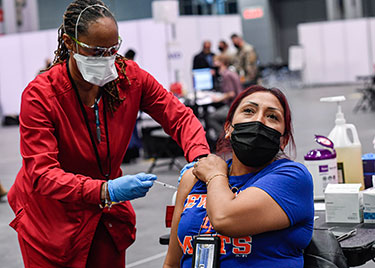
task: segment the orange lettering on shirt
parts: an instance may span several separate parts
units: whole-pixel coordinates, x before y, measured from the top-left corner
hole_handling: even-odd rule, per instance
[[[230,244],[231,242],[231,238],[226,236],[220,236],[221,239],[220,254],[224,255],[226,254],[225,245],[226,244]]]
[[[208,217],[205,217],[204,221],[201,226],[202,229],[208,229],[204,232],[206,233],[210,233],[210,232],[213,228],[210,222]]]
[[[188,208],[192,208],[195,204],[195,203],[199,198],[200,195],[196,194],[190,194],[192,195],[188,195],[185,206],[184,205],[184,210]]]
[[[184,254],[191,254],[189,255],[193,254],[192,237],[193,236],[185,236],[184,239],[183,244],[181,243],[179,239],[178,240],[179,244],[182,249]]]
[[[251,249],[252,245],[251,244],[252,240],[251,236],[247,236],[249,237],[235,238],[233,238],[233,251],[232,249],[233,254],[242,254],[246,255],[251,253]]]
[[[207,195],[200,195],[200,201],[197,206],[199,208],[203,206],[203,208],[206,208],[206,201]]]

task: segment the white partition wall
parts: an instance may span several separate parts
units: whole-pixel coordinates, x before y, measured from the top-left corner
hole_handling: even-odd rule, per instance
[[[370,20],[366,19],[360,19],[356,20],[345,21],[344,24],[345,37],[344,41],[348,48],[346,57],[347,59],[347,75],[349,81],[356,81],[356,77],[359,75],[373,74],[372,63],[372,52],[373,46],[371,43]]]
[[[0,102],[3,115],[14,115],[19,114],[21,95],[23,90],[32,79],[36,76],[40,69],[44,68],[47,59],[53,59],[54,55],[53,53],[57,47],[57,30],[50,30],[46,31],[41,31],[7,35],[0,37]]]
[[[324,52],[323,56],[324,64],[324,71],[323,82],[330,84],[331,83],[338,83],[347,79],[347,71],[346,73],[348,63],[346,58],[347,44],[345,43],[344,32],[344,23],[337,21],[321,24],[322,30],[322,39]]]
[[[302,74],[303,79],[306,84],[313,84],[313,81],[322,81],[324,76],[325,71],[324,58],[324,51],[322,41],[321,43],[323,33],[322,28],[318,22],[313,24],[305,24],[299,25],[298,30],[299,43],[303,46],[305,63],[304,64],[305,68],[303,69]]]
[[[49,47],[49,43],[52,43],[48,39],[50,36],[45,32],[33,32],[27,33],[20,35],[21,47],[22,59],[25,64],[22,64],[22,68],[24,76],[23,79],[23,88],[25,88],[30,81],[34,79],[38,72],[46,66],[46,60],[52,60],[53,55],[53,51]],[[57,43],[57,35],[55,31],[55,43]],[[58,48],[56,46],[54,49]]]
[[[369,34],[369,38],[370,54],[371,63],[370,61],[370,67],[373,72],[375,72],[375,18],[371,18],[373,19],[369,19],[368,27],[370,28],[368,30]]]
[[[3,115],[10,115],[19,114],[21,95],[23,90],[26,86],[45,65],[45,60],[54,58],[53,52],[57,49],[57,29],[0,36],[0,104]],[[171,41],[170,32],[170,26],[161,23],[157,23],[152,19],[144,19],[140,20],[119,22],[119,34],[124,40],[119,54],[124,54],[130,47],[136,51],[135,61],[144,69],[154,76],[165,88],[169,90],[169,85],[174,82],[174,74],[168,56],[167,48]],[[229,43],[231,33],[243,33],[239,16],[230,15],[228,16],[191,16],[179,17],[176,23],[176,38],[173,42],[173,49],[180,52],[181,59],[173,63],[180,71],[180,81],[186,86],[186,90],[191,90],[192,80],[191,71],[193,56],[200,51],[204,40],[211,40],[214,53],[220,39],[225,39]]]
[[[197,31],[198,35],[195,37],[200,40],[211,40],[214,44],[217,43],[217,42],[221,35],[220,30],[218,26],[220,17],[216,16],[200,16],[198,17],[197,18],[197,27],[198,25]]]
[[[373,19],[357,19],[353,20],[336,21],[302,24],[298,25],[298,36],[300,45],[304,47],[305,67],[303,71],[304,84],[325,84],[352,83],[356,82],[358,76],[373,75],[373,67],[374,61],[373,56],[375,51],[373,46],[375,33],[375,23]]]
[[[152,20],[149,19],[141,21],[138,34],[139,34],[139,40],[141,40],[139,46],[141,53],[139,56],[142,61],[141,66],[144,69],[154,76],[163,86],[167,88],[170,82],[168,78],[169,74],[168,75],[169,70],[167,62],[167,50],[166,52],[167,45],[166,30],[165,25],[161,24],[157,24]]]
[[[136,54],[135,58],[138,63],[141,63],[140,51],[139,50],[140,44],[140,40],[138,34],[140,30],[140,27],[137,21],[123,21],[118,23],[119,30],[119,34],[122,39],[122,44],[119,53],[123,56],[128,49],[133,49],[136,53]]]
[[[21,39],[20,35],[11,35],[0,39],[0,97],[2,112],[5,115],[15,115],[19,114],[20,98],[24,85],[23,54],[21,44]]]

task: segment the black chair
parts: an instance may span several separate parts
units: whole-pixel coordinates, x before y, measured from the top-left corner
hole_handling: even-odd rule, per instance
[[[169,169],[172,169],[175,165],[179,170],[183,168],[183,165],[178,161],[177,157],[184,155],[183,151],[171,137],[165,133],[161,127],[157,126],[157,127],[142,128],[142,139],[144,151],[144,157],[152,159],[152,163],[148,170],[148,174],[152,172],[154,168],[164,166],[169,166]],[[166,161],[159,162],[160,160],[168,160]]]
[[[331,231],[324,229],[314,229],[312,239],[309,245],[304,251],[304,268],[348,268],[347,260],[338,241]]]

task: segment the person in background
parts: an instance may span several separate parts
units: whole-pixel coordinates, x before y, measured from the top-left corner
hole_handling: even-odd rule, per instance
[[[222,40],[220,40],[218,45],[218,49],[220,52],[219,56],[220,55],[223,55],[228,57],[230,61],[232,57],[232,56],[229,52],[229,47],[226,41]]]
[[[37,74],[37,75],[42,73],[49,69],[50,68],[52,64],[52,60],[49,58],[48,58],[45,60],[45,64],[43,68],[41,68]]]
[[[213,80],[213,88],[216,89],[218,88],[219,73],[217,68],[214,64],[213,59],[215,55],[211,50],[211,42],[207,40],[203,42],[203,47],[201,52],[195,56],[194,55],[193,64],[193,68],[191,69],[195,69],[210,68]]]
[[[209,68],[213,68],[213,58],[215,54],[211,52],[211,42],[209,41],[204,41],[203,43],[203,47],[201,52],[194,56],[193,63],[193,69]]]
[[[0,200],[7,195],[8,191],[5,189],[1,182],[0,183]]]
[[[125,54],[124,57],[130,60],[134,60],[135,58],[136,52],[132,49],[128,49]]]
[[[236,34],[232,34],[231,36],[232,44],[236,47],[237,51],[233,58],[233,64],[236,69],[245,88],[251,85],[258,84],[258,65],[257,67],[258,59],[257,54],[253,46],[244,41],[242,37]]]
[[[289,152],[296,152],[292,131],[291,112],[286,97],[279,89],[273,88],[269,89],[254,85],[241,92],[231,105],[224,127],[225,131],[216,151],[224,155],[232,155],[232,159],[225,161],[220,157],[212,154],[200,160],[183,174],[178,190],[173,218],[168,252],[164,262],[164,268],[179,267],[192,267],[193,254],[196,261],[206,257],[195,252],[192,245],[199,235],[218,239],[218,267],[223,267],[302,268],[304,264],[303,251],[312,238],[314,219],[313,185],[311,175],[305,166],[289,159],[285,153],[286,147],[289,143]]]
[[[209,114],[207,122],[208,124],[208,129],[212,129],[213,133],[207,130],[212,139],[216,141],[219,135],[222,131],[229,109],[231,103],[234,99],[243,89],[238,74],[228,69],[230,62],[230,58],[225,55],[218,55],[214,57],[214,65],[218,67],[219,77],[219,91],[223,93],[220,97],[213,96],[213,102],[224,104],[215,110],[215,111]]]
[[[103,2],[98,0],[76,0],[71,2],[64,13],[62,25],[58,28],[58,45],[51,68],[31,81],[22,93],[20,120],[20,148],[23,159],[22,166],[8,194],[8,201],[16,217],[10,224],[17,232],[25,267],[116,267],[125,267],[125,251],[135,240],[135,213],[129,200],[145,196],[157,176],[150,174],[123,175],[121,165],[140,109],[161,124],[164,129],[182,148],[188,161],[209,153],[204,131],[198,119],[175,97],[161,86],[150,74],[143,70],[134,62],[126,59],[118,54],[121,43],[117,23],[113,15]]]

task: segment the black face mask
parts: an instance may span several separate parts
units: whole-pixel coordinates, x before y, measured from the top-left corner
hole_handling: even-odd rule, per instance
[[[240,49],[240,45],[236,44],[233,45],[238,49]]]
[[[224,50],[224,48],[220,46],[219,45],[218,50],[221,52],[225,51]]]
[[[231,144],[235,154],[242,164],[252,167],[259,167],[271,161],[279,151],[281,133],[274,129],[269,127],[258,121],[252,121],[254,122],[238,123],[233,126],[234,130],[231,134]]]

